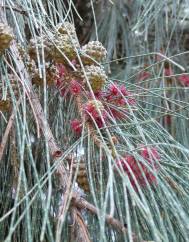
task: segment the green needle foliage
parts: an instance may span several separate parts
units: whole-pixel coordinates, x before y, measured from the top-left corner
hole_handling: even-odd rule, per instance
[[[0,4],[0,241],[31,242],[37,241],[61,242],[117,241],[140,242],[144,241],[165,242],[184,242],[189,240],[189,122],[189,112],[188,35],[189,21],[187,16],[189,9],[188,1],[158,0],[83,1],[45,0],[3,0]]]

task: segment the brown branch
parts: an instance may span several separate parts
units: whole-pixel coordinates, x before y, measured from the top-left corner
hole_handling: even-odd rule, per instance
[[[19,13],[28,17],[29,15],[27,11],[23,10],[21,6],[13,7],[6,5],[0,5],[0,8],[4,8],[10,10],[11,12],[11,8],[14,12],[15,11]]]
[[[67,185],[66,190],[63,195],[63,201],[59,208],[59,212],[58,217],[56,228],[56,241],[59,242],[61,241],[61,235],[62,227],[64,220],[67,207],[67,205],[69,201],[72,182],[72,170],[73,160],[72,158],[71,165],[71,171],[69,175],[69,177]],[[60,165],[57,172],[60,174],[60,180],[62,176],[61,174]],[[64,177],[64,174],[63,175]],[[64,180],[63,181],[64,183]]]
[[[75,207],[71,207],[71,213],[73,221],[74,231],[73,230],[74,234],[74,238],[75,236],[74,240],[81,242],[91,242],[87,226],[84,221],[79,210]]]
[[[10,131],[12,127],[15,115],[14,112],[13,112],[10,117],[4,134],[2,138],[2,140],[0,146],[0,161],[1,161],[4,151],[9,135]]]
[[[13,57],[16,61],[15,63],[18,70],[19,75],[20,73],[20,79],[24,82],[20,84],[22,84],[33,110],[34,110],[36,118],[38,122],[39,126],[43,133],[47,141],[49,146],[50,152],[53,158],[58,158],[62,155],[62,151],[60,149],[57,145],[55,139],[49,126],[44,113],[38,97],[36,93],[34,92],[33,87],[31,81],[31,77],[30,77],[20,56],[19,53],[16,42],[14,40],[10,48],[12,52]]]
[[[1,161],[4,151],[4,150],[6,146],[7,141],[9,136],[9,134],[11,130],[15,116],[15,111],[13,110],[8,122],[7,126],[5,130],[5,132],[2,138],[2,140],[0,146],[0,161]],[[20,103],[20,99],[17,103],[16,107],[18,107]]]
[[[78,197],[77,194],[73,194],[73,198],[72,201],[75,206],[81,209],[83,209],[87,210],[91,213],[95,215],[98,215],[98,209],[93,205],[88,202],[83,198],[82,197]],[[115,229],[120,231],[124,233],[127,231],[125,226],[118,220],[114,218],[110,215],[106,215],[105,218],[106,223],[110,225]]]

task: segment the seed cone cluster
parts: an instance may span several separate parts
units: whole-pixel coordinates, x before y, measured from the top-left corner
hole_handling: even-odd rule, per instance
[[[57,78],[58,74],[57,69],[55,65],[51,65],[47,63],[45,66],[46,78],[46,85],[50,86],[54,86],[55,82],[55,81]],[[32,82],[32,84],[35,84],[37,86],[42,86],[44,85],[44,81],[42,77],[40,77],[39,72],[38,68],[37,70],[36,68],[34,73],[33,71]]]
[[[6,77],[5,80],[1,82],[0,83],[0,111],[6,113],[6,112],[10,112],[12,109],[12,102],[10,90],[8,86],[6,84]],[[17,81],[15,79],[14,75],[9,74],[7,78],[9,79],[11,87],[12,90],[16,99],[18,99],[19,93],[19,85]],[[4,85],[3,83],[4,81]]]
[[[41,56],[42,50],[44,50],[45,60],[52,60],[57,63],[68,64],[69,60],[71,61],[72,59],[76,58],[77,54],[77,49],[79,49],[79,43],[76,34],[75,29],[73,25],[67,22],[63,23],[65,24],[59,24],[56,26],[56,30],[54,34],[53,34],[48,38],[45,36],[35,38],[37,39],[32,39],[30,40],[29,49],[29,54],[32,59],[37,60],[37,54]]]
[[[87,65],[94,64],[96,60],[96,62],[103,62],[101,61],[105,60],[107,53],[106,49],[104,48],[101,42],[97,41],[90,41],[90,42],[82,47],[82,54],[81,58],[84,64]]]
[[[8,98],[7,100],[0,100],[0,111],[3,112],[7,112],[11,110],[11,105],[12,107],[11,102]]]
[[[57,63],[67,64],[68,62],[68,60],[66,59],[72,60],[76,58],[77,56],[77,50],[79,47],[79,45],[76,39],[66,34],[59,34],[61,33],[57,34],[57,38],[54,41],[54,45],[52,42],[49,46],[51,53],[50,53],[53,60]]]
[[[1,55],[4,51],[6,49],[10,47],[10,44],[14,37],[11,29],[9,26],[2,23],[0,23],[0,53]]]
[[[73,166],[74,172],[75,174],[77,167],[78,166],[79,166],[78,168],[76,182],[77,180],[78,185],[86,192],[90,192],[89,184],[87,174],[86,165],[84,161],[82,159],[78,165],[76,161]]]
[[[96,132],[96,128],[103,128],[110,121],[109,116],[113,116],[113,110],[106,106],[109,103],[113,104],[117,107],[125,105],[125,99],[121,96],[127,96],[127,92],[123,87],[119,90],[115,85],[108,89],[105,84],[108,78],[104,69],[100,63],[105,60],[107,54],[106,50],[99,41],[92,41],[82,47],[79,44],[74,26],[70,22],[66,22],[57,25],[49,35],[42,35],[30,40],[29,45],[24,48],[20,45],[19,49],[20,55],[31,78],[32,83],[36,88],[44,85],[45,81],[48,86],[53,86],[59,89],[61,95],[65,101],[71,97],[75,100],[78,111],[75,115],[79,114],[79,118],[74,116],[75,120],[70,120],[72,131],[79,137],[86,124],[89,132],[93,141],[97,147],[101,147],[101,141]],[[77,177],[76,179],[79,186],[86,192],[90,192],[89,184],[87,174],[87,168],[84,161],[75,162],[73,167]],[[0,28],[0,39],[4,40],[3,44],[3,48],[8,47],[11,40],[10,29]],[[7,99],[0,102],[0,110],[8,110],[11,105]],[[101,131],[105,141],[107,137],[107,145],[112,152],[112,155],[115,156],[114,146],[109,144],[109,140],[105,133]],[[112,143],[116,144],[117,140],[116,138],[112,139]]]
[[[90,66],[85,66],[85,73],[89,81],[93,91],[96,92],[96,91],[100,91],[103,87],[105,82],[106,82],[107,78],[107,76],[103,68],[98,66],[92,65]],[[85,75],[83,75],[84,80],[85,79]],[[87,83],[87,80],[86,81]]]
[[[79,79],[81,83],[79,84],[83,85],[83,79],[85,83],[89,80],[91,86],[94,92],[99,91],[103,88],[104,84],[107,79],[104,69],[96,63],[103,61],[106,57],[107,52],[106,50],[99,41],[92,41],[85,45],[81,48],[79,43],[77,37],[74,25],[68,22],[58,24],[55,28],[55,30],[48,39],[46,36],[35,37],[35,39],[31,39],[29,44],[28,51],[30,58],[35,61],[42,59],[42,53],[44,50],[44,56],[46,61],[55,63],[56,65],[61,64],[67,67],[69,66],[71,61],[78,71],[72,72],[72,79]],[[80,55],[85,71],[81,67],[79,60],[78,55]],[[64,81],[66,78],[64,76]]]
[[[76,33],[74,25],[68,22],[64,22],[64,24],[60,23],[56,26],[56,29],[60,34],[65,35],[69,35],[75,38],[76,38]]]
[[[31,39],[28,48],[28,53],[31,59],[37,61],[38,57],[41,58],[42,53],[44,52],[44,56],[46,61],[50,60],[51,58],[51,50],[49,46],[49,41],[46,36],[42,36],[38,37],[34,38],[36,39]]]

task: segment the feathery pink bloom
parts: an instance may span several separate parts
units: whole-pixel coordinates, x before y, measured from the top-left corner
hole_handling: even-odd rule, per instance
[[[62,97],[66,94],[66,90],[67,91],[65,87],[62,87],[60,90],[60,94]]]
[[[147,147],[141,146],[140,153],[141,156],[150,163],[151,163],[155,160],[159,160],[160,158],[160,156],[156,148],[152,147]]]
[[[121,106],[127,105],[125,104],[127,103],[126,100],[124,98],[119,98],[117,101],[117,103]]]
[[[133,187],[137,190],[136,183],[133,178],[133,175],[141,187],[146,187],[146,179],[149,183],[150,184],[156,184],[157,182],[156,176],[155,176],[152,171],[153,169],[155,173],[156,171],[157,173],[158,167],[157,165],[152,165],[152,163],[149,155],[149,151],[145,151],[147,150],[143,148],[141,155],[144,156],[144,157],[149,164],[150,167],[151,165],[151,170],[149,168],[142,163],[141,161],[137,161],[134,156],[126,154],[123,158],[124,159],[117,160],[116,162],[118,166],[121,170],[121,167],[128,176]],[[153,154],[155,156],[159,159],[159,154],[158,154],[156,149],[154,148],[150,150]]]
[[[171,115],[166,115],[165,117],[164,115],[164,120],[165,124],[170,125],[171,125],[172,120],[171,119]]]
[[[62,83],[62,82],[59,77],[56,81],[56,87],[59,88],[61,87]]]
[[[189,75],[188,74],[184,74],[180,76],[179,75],[178,79],[183,85],[188,86],[189,86]]]
[[[56,80],[55,79],[55,84],[57,88],[61,88],[61,87],[63,84],[63,80],[65,73],[65,66],[61,64],[57,64],[56,67],[58,71],[58,76]]]
[[[60,77],[64,76],[66,69],[64,65],[62,64],[57,64],[58,73]]]
[[[164,68],[164,74],[165,76],[169,76],[173,75],[173,71],[171,67],[167,68]]]
[[[82,131],[82,125],[81,121],[77,120],[79,119],[74,119],[73,121],[72,119],[70,123],[71,127],[77,135],[80,135]]]
[[[105,110],[101,110],[101,112],[102,116],[101,116],[99,111],[98,113],[98,110],[96,106],[92,103],[88,102],[90,103],[86,103],[83,108],[85,112],[89,119],[90,118],[92,117],[95,121],[99,128],[103,127],[103,122],[102,118],[105,120],[107,117],[106,111]]]
[[[94,94],[97,99],[101,99],[103,96],[103,92],[101,91],[96,91],[98,92],[94,92]]]
[[[116,95],[120,94],[119,89],[120,88],[116,85],[118,84],[111,84],[108,88],[108,90],[110,94],[110,95],[114,96],[118,96]]]
[[[121,92],[123,96],[128,96],[129,94],[129,93],[124,85],[121,85],[120,88],[120,92]]]
[[[76,95],[80,93],[81,91],[81,87],[79,83],[75,80],[73,80],[70,82],[69,89],[71,93],[71,94],[75,94]]]

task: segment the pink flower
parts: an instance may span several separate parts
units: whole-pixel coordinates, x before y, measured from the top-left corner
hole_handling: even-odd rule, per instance
[[[178,77],[178,79],[183,85],[188,86],[189,86],[189,75],[187,74],[182,74],[182,75]]]
[[[126,114],[122,111],[118,110],[114,108],[110,108],[111,116],[112,116],[116,119],[119,119],[127,117],[126,116]]]
[[[136,100],[133,98],[128,98],[127,102],[128,102],[129,105],[136,105]]]
[[[56,81],[56,87],[59,88],[61,87],[62,83],[59,77]]]
[[[60,77],[64,76],[65,72],[66,72],[66,68],[65,67],[63,64],[57,64],[58,73]]]
[[[60,90],[60,94],[62,97],[66,94],[66,90],[67,91],[65,87],[62,87]]]
[[[140,154],[142,157],[150,163],[153,163],[153,161],[161,159],[160,158],[160,156],[156,148],[152,147],[145,147],[142,145],[141,144]]]
[[[64,65],[60,64],[57,64],[56,67],[58,71],[58,76],[56,80],[55,81],[56,84],[55,84],[57,88],[61,88],[62,84],[63,86],[63,81],[65,73],[66,70]]]
[[[119,98],[118,101],[117,101],[120,106],[122,106],[126,105],[127,102],[126,101],[124,98]]]
[[[75,119],[70,122],[71,127],[77,135],[80,135],[82,131],[82,125],[81,121],[77,120],[79,119]]]
[[[165,124],[170,125],[171,125],[172,119],[171,121],[171,116],[170,115],[166,115],[165,117],[164,115],[164,120]]]
[[[93,93],[95,97],[95,98],[99,100],[103,98],[105,94],[103,91],[97,91]],[[89,99],[93,99],[93,97],[92,93],[89,92],[88,95]]]
[[[129,95],[129,92],[127,91],[125,86],[123,85],[119,86],[116,84],[112,84],[108,87],[109,95],[110,96],[118,96],[120,95],[121,97],[121,94],[125,96]]]
[[[110,95],[115,96],[117,96],[120,92],[119,91],[119,87],[115,84],[111,84],[108,88]]]
[[[95,120],[96,123],[99,128],[102,128],[104,125],[101,117],[97,117]]]
[[[121,170],[121,167],[128,176],[133,187],[137,190],[136,183],[133,177],[134,176],[138,183],[141,187],[145,187],[147,185],[146,183],[146,179],[149,183],[150,184],[156,184],[157,182],[156,177],[151,170],[140,161],[137,161],[134,156],[126,154],[123,158],[124,159],[117,160],[116,163]],[[157,171],[157,167],[153,166],[152,165],[148,159],[147,160],[148,162],[151,167],[152,170]],[[145,157],[147,156],[149,158],[146,153],[144,153]],[[154,149],[153,152],[155,152]]]
[[[103,127],[103,119],[105,120],[107,118],[107,114],[105,110],[104,109],[100,109],[103,107],[99,107],[100,110],[99,111],[101,111],[102,116],[101,117],[100,112],[98,112],[98,110],[96,106],[93,102],[89,102],[85,104],[83,108],[85,112],[89,119],[92,117],[95,121],[99,128]]]
[[[101,99],[103,96],[104,95],[102,91],[96,91],[98,92],[94,92],[95,97],[97,98],[95,99]]]
[[[143,71],[139,73],[137,77],[137,78],[139,81],[143,81],[151,77],[151,73],[147,71]]]
[[[75,80],[73,80],[70,82],[69,89],[71,93],[71,94],[75,94],[76,95],[80,93],[81,91],[81,87],[79,83]]]
[[[173,75],[173,71],[171,67],[167,68],[164,68],[164,74],[165,76],[169,76]]]
[[[128,96],[129,94],[129,92],[127,91],[125,86],[123,85],[121,85],[120,88],[120,92],[121,92],[123,96]]]

